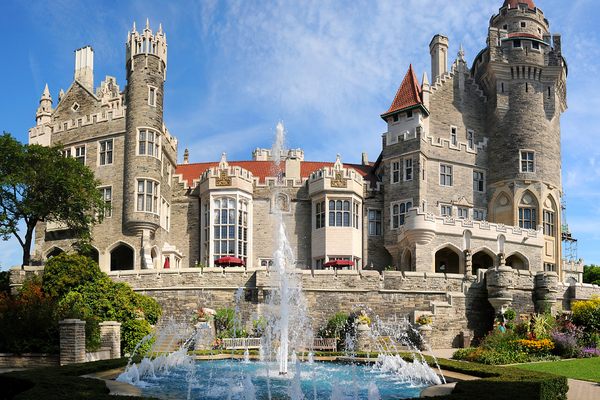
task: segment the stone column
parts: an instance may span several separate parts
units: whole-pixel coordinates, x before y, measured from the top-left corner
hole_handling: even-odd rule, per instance
[[[59,322],[60,330],[60,364],[63,365],[85,362],[85,326],[86,322],[78,319],[67,319]]]
[[[536,311],[542,313],[547,311],[554,312],[556,307],[558,287],[558,276],[555,272],[541,271],[535,275],[535,299]]]
[[[356,351],[361,352],[371,352],[371,328],[366,324],[357,324],[356,329]]]
[[[99,324],[100,328],[101,347],[110,348],[110,355],[111,359],[120,358],[121,356],[121,323],[114,321],[106,321]]]
[[[513,272],[512,268],[505,265],[504,260],[504,254],[500,253],[498,256],[500,265],[496,268],[491,268],[486,271],[486,283],[488,294],[488,300],[495,310],[496,314],[500,314],[504,313],[513,300],[512,290],[513,288]]]
[[[472,275],[472,253],[471,249],[466,249],[465,251],[464,249],[465,269],[465,275],[468,276]]]

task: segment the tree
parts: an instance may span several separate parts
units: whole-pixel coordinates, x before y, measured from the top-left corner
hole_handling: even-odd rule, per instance
[[[583,279],[584,283],[591,283],[595,284],[600,285],[600,266],[599,266],[592,264],[593,265],[588,265],[584,266],[584,268]]]
[[[64,224],[74,238],[84,242],[89,241],[91,228],[105,206],[98,188],[99,182],[94,179],[93,172],[73,158],[62,156],[61,146],[46,147],[38,145],[23,145],[6,132],[0,138],[0,236],[5,241],[12,235],[16,237],[23,250],[22,266],[28,265],[31,258],[30,254],[33,235],[36,225],[41,222],[55,222]],[[18,224],[21,220],[25,226],[24,232],[20,232]]]

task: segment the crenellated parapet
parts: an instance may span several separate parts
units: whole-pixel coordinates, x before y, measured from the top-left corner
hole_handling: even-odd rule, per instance
[[[324,167],[312,173],[308,179],[308,184],[309,194],[311,197],[322,192],[350,192],[362,198],[363,192],[364,181],[363,177],[352,168],[347,168],[343,166],[339,154],[333,167]]]
[[[231,189],[240,190],[250,194],[253,193],[253,188],[254,176],[250,171],[238,166],[230,166],[226,159],[226,154],[223,152],[219,165],[208,169],[201,175],[199,182],[200,192],[201,194],[209,191],[221,189]]]

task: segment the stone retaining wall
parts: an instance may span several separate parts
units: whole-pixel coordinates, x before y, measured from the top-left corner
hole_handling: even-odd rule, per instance
[[[50,354],[39,354],[35,353],[18,355],[7,353],[0,353],[0,368],[27,368],[50,367],[54,367],[59,365],[59,356]]]

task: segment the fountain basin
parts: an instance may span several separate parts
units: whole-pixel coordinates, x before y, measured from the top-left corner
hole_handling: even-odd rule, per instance
[[[170,369],[167,375],[145,376],[138,386],[142,395],[166,399],[221,399],[225,398],[238,399],[296,399],[300,398],[313,399],[362,399],[366,400],[416,398],[424,388],[435,384],[430,376],[406,376],[388,368],[378,368],[376,364],[360,364],[319,362],[290,364],[288,374],[279,376],[277,363],[258,362],[254,361],[246,362],[234,360],[218,360],[216,361],[195,361],[192,368],[185,366]]]

